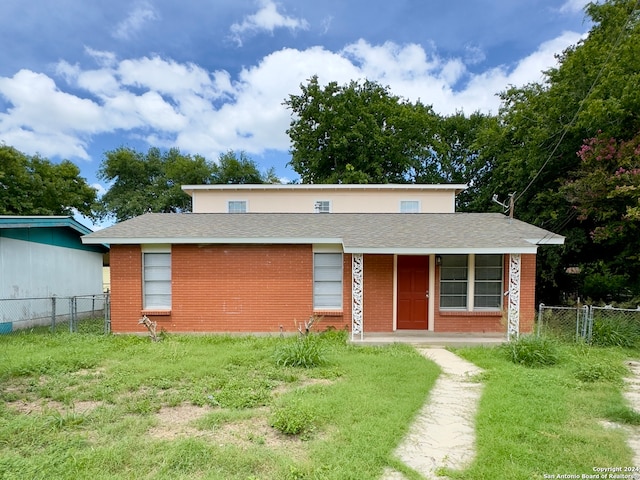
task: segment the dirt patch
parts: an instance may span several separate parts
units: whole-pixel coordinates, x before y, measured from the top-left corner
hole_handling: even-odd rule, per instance
[[[102,405],[102,402],[90,401],[82,401],[76,402],[72,405],[68,406],[60,402],[51,400],[31,401],[22,399],[11,402],[7,402],[7,406],[21,414],[29,415],[30,414],[42,414],[50,412],[56,412],[60,414],[66,413],[85,414],[90,412]]]
[[[211,411],[211,408],[185,404],[174,407],[164,407],[160,409],[156,415],[159,424],[148,432],[154,438],[171,440],[176,438],[190,436],[198,436],[199,430],[189,424],[193,422]]]
[[[230,421],[204,430],[196,428],[195,424],[197,420],[215,409],[184,404],[176,407],[162,407],[156,415],[158,424],[148,431],[150,436],[157,439],[170,440],[187,437],[196,438],[202,438],[222,446],[232,445],[241,448],[260,446],[275,450],[284,450],[289,457],[303,460],[306,456],[306,442],[297,437],[284,435],[270,426],[268,422],[269,408],[254,409],[255,415],[247,419]]]

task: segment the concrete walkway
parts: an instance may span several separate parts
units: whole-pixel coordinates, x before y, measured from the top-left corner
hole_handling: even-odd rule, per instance
[[[445,467],[461,469],[471,462],[475,453],[474,446],[475,440],[474,419],[481,392],[481,384],[472,381],[470,377],[482,372],[480,368],[443,348],[423,348],[418,350],[422,355],[438,364],[443,371],[430,393],[429,401],[424,405],[406,437],[396,451],[396,455],[402,462],[420,473],[427,479],[443,478],[437,475],[438,469]],[[387,468],[381,480],[400,480],[405,478],[401,473]]]
[[[633,410],[640,413],[640,362],[633,360],[627,362],[627,365],[630,371],[631,376],[625,379],[626,387],[624,395]],[[640,466],[640,427],[629,427],[628,436],[628,444],[634,453],[633,458],[633,465]],[[640,478],[640,475],[636,474],[634,478]]]

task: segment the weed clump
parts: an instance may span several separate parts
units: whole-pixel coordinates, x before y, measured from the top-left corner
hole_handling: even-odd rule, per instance
[[[315,416],[310,406],[306,404],[299,398],[293,398],[275,407],[270,422],[272,427],[287,435],[309,435],[315,428]]]
[[[601,381],[615,382],[618,381],[624,372],[624,368],[616,364],[612,364],[596,362],[597,363],[586,363],[579,366],[575,371],[575,375],[577,379],[583,382],[590,383]]]
[[[321,341],[317,335],[310,334],[293,340],[288,340],[277,348],[275,355],[275,361],[277,366],[311,368],[323,365],[326,361],[324,348]]]
[[[559,351],[556,342],[546,337],[528,336],[523,336],[506,344],[504,347],[507,358],[514,363],[530,367],[541,367],[554,365],[559,362]]]

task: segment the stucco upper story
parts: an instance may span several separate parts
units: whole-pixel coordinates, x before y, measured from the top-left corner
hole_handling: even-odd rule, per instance
[[[250,185],[186,185],[181,188],[192,197],[192,213],[453,213],[455,209],[455,198],[458,193],[466,189],[466,185],[456,184],[421,185],[411,184],[404,185],[400,184],[305,184],[283,185],[266,184]]]

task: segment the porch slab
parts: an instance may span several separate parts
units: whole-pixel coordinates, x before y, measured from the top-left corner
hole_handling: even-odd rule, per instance
[[[440,347],[487,346],[495,346],[507,342],[506,333],[456,333],[404,330],[395,332],[383,333],[364,333],[362,340],[359,335],[354,338],[350,338],[350,343],[357,345],[362,345],[381,346],[396,343],[408,344],[423,347],[436,346]]]

